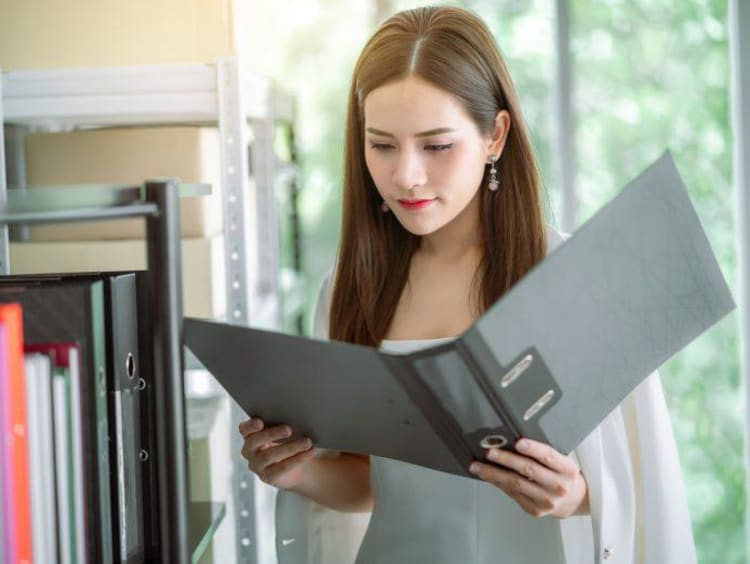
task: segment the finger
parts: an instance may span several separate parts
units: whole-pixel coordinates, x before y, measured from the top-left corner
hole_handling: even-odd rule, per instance
[[[238,429],[243,438],[245,438],[250,434],[262,430],[264,426],[263,420],[259,418],[251,418],[241,422],[239,425]]]
[[[522,439],[516,443],[515,448],[521,454],[533,458],[549,469],[568,475],[573,475],[579,471],[571,458],[560,453],[552,447],[540,442],[527,439]]]
[[[487,459],[510,469],[529,480],[538,484],[545,488],[554,490],[561,482],[559,474],[538,463],[536,460],[507,451],[501,449],[493,448],[488,450]]]
[[[260,476],[262,480],[269,484],[273,484],[285,474],[297,467],[305,463],[314,457],[315,451],[314,449],[309,449],[277,463],[266,467]]]
[[[507,494],[515,499],[520,494],[530,499],[535,505],[544,510],[551,510],[554,505],[549,493],[537,484],[531,482],[522,476],[514,472],[491,465],[475,462],[472,467],[476,464],[478,470],[477,474],[479,478],[492,484],[503,490]]]
[[[292,433],[291,428],[287,425],[277,425],[248,435],[245,440],[245,445],[251,453],[256,452],[268,443],[290,437]]]
[[[308,450],[312,447],[312,441],[308,438],[302,438],[266,449],[257,454],[253,463],[260,471],[267,467],[280,462],[286,459]]]
[[[551,510],[546,510],[538,506],[533,500],[522,494],[516,494],[511,496],[521,507],[526,513],[534,517],[541,517],[549,514]]]

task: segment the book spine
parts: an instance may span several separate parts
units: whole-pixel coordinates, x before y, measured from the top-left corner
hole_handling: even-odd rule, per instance
[[[6,379],[8,383],[6,390],[7,394],[6,429],[2,441],[8,449],[3,473],[5,498],[10,501],[5,517],[5,540],[10,549],[7,563],[12,564],[32,561],[33,556],[31,522],[31,506],[29,476],[29,453],[26,429],[27,419],[23,356],[23,328],[21,307],[17,304],[5,304],[0,307],[0,321],[7,329]]]

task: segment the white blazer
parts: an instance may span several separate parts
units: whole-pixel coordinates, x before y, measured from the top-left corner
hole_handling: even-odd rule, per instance
[[[571,454],[583,471],[588,487],[590,515],[560,520],[566,562],[570,564],[692,564],[697,561],[679,460],[659,375],[656,371],[630,394]],[[279,564],[348,564],[353,563],[367,525],[369,514],[346,514],[327,509],[310,500],[289,492],[279,491],[276,504],[276,545]],[[328,338],[328,321],[333,279],[331,271],[321,287],[314,323],[314,335],[320,338]],[[547,228],[548,252],[553,251],[568,236]]]

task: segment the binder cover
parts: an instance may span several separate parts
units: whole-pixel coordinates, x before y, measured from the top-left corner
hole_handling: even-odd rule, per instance
[[[667,152],[554,252],[534,268],[455,341],[405,355],[389,354],[373,348],[338,342],[328,342],[196,319],[185,320],[184,334],[186,345],[249,414],[261,416],[269,423],[288,422],[298,434],[310,436],[318,447],[383,456],[469,477],[468,465],[489,447],[510,448],[522,436],[545,442],[562,452],[570,452],[651,372],[734,308],[732,298],[671,156]]]

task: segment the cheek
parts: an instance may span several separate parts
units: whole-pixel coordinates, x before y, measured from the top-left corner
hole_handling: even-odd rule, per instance
[[[442,156],[435,164],[435,170],[443,181],[452,185],[465,185],[473,189],[474,185],[481,177],[483,173],[483,161],[480,155],[476,151],[463,147],[459,147]]]
[[[367,168],[378,190],[381,191],[381,187],[384,186],[384,182],[387,178],[388,165],[382,155],[372,150],[365,150],[365,160]]]

